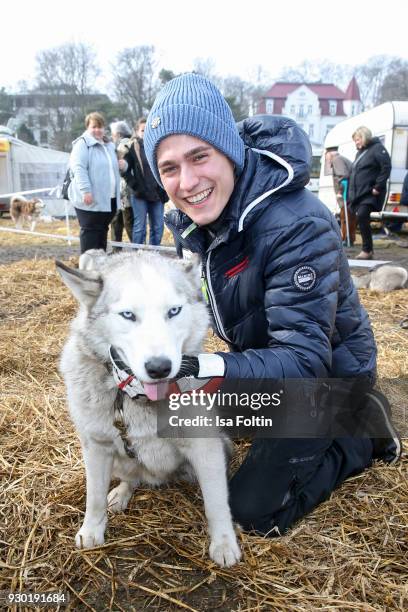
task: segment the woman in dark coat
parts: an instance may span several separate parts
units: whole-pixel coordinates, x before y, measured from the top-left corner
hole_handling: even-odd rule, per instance
[[[373,138],[370,130],[366,127],[359,127],[352,136],[357,148],[357,154],[353,164],[349,180],[348,201],[352,211],[356,214],[362,239],[362,250],[356,259],[373,259],[373,244],[370,223],[370,213],[374,211],[381,211],[385,200],[387,183],[391,170],[391,161],[388,153],[378,138]]]
[[[144,244],[146,240],[147,216],[149,219],[149,245],[160,245],[164,228],[164,203],[168,201],[167,195],[164,191],[156,182],[148,165],[145,155],[143,143],[143,136],[146,122],[146,118],[140,118],[135,127],[134,136],[130,141],[129,153],[125,157],[129,167],[123,176],[130,190],[130,201],[133,213],[133,221],[132,242],[136,244]]]

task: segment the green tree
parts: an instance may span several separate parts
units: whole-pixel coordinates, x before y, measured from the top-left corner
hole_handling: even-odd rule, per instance
[[[68,142],[58,140],[60,134],[56,134],[52,145],[57,149],[71,151],[72,141],[81,135],[85,129],[84,121],[87,114],[96,111],[101,113],[104,117],[108,128],[110,123],[119,120],[126,120],[132,124],[127,107],[121,103],[113,102],[104,94],[99,97],[93,96],[92,102],[88,102],[88,106],[85,105],[84,109],[76,114],[73,119],[70,131],[67,136]]]
[[[159,75],[159,80],[162,86],[163,86],[168,82],[177,76],[172,70],[166,69],[164,69],[164,68],[160,70]]]
[[[0,124],[5,125],[9,118],[13,116],[12,100],[4,87],[1,87],[0,92]]]
[[[37,145],[38,144],[34,137],[34,135],[30,128],[24,123],[22,124],[21,124],[17,131],[17,137],[21,140],[29,144]]]

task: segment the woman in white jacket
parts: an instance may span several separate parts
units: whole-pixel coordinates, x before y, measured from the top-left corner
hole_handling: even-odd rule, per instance
[[[70,167],[73,177],[69,189],[69,199],[73,202],[80,227],[80,240],[81,254],[90,249],[101,249],[106,250],[108,229],[117,208],[117,204],[120,200],[120,181],[119,166],[114,145],[104,137],[105,123],[103,116],[99,113],[94,112],[87,115],[85,121],[86,131],[74,142],[70,160]]]

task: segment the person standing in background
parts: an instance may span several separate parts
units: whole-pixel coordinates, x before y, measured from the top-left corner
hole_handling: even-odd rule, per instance
[[[348,194],[347,199],[352,211],[356,215],[362,239],[362,250],[356,259],[369,260],[373,259],[373,243],[370,222],[370,214],[374,211],[381,211],[383,206],[386,195],[387,181],[391,172],[391,161],[388,153],[378,137],[373,137],[371,132],[367,127],[361,126],[352,134],[357,150],[357,154],[352,166],[349,182]]]
[[[347,158],[339,154],[337,147],[327,149],[326,154],[326,161],[331,168],[333,180],[333,185],[340,211],[341,234],[342,236],[343,246],[347,246],[347,224],[351,247],[355,241],[357,221],[356,217],[347,207],[345,195],[347,196],[348,182],[352,166],[352,162]],[[346,213],[348,218],[346,224]]]
[[[120,196],[120,178],[118,161],[113,143],[108,141],[105,135],[105,119],[99,112],[92,112],[85,117],[85,132],[73,142],[73,147],[70,158],[70,168],[73,176],[69,189],[69,199],[73,202],[80,227],[80,244],[81,254],[90,249],[102,249],[106,251],[109,225],[116,211]]]
[[[129,152],[125,157],[129,167],[123,175],[130,189],[130,199],[134,219],[133,223],[132,242],[138,244],[144,244],[146,240],[146,234],[147,216],[149,219],[149,245],[160,245],[164,228],[164,204],[168,199],[166,192],[158,185],[151,171],[146,158],[143,143],[143,138],[146,122],[146,118],[140,118],[136,124]]]
[[[122,242],[124,227],[130,241],[132,241],[133,219],[133,214],[129,196],[129,189],[123,176],[121,179],[121,192],[120,205],[111,223],[111,240],[117,242]],[[124,158],[128,151],[130,146],[131,131],[128,125],[125,121],[118,121],[110,124],[111,137],[116,149],[120,166],[120,160]],[[127,164],[122,166],[125,171],[127,167]]]

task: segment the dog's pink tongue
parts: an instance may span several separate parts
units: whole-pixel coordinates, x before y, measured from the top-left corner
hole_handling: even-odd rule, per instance
[[[154,401],[165,399],[169,386],[168,380],[163,382],[153,383],[155,384],[143,382],[143,387],[147,397],[151,400]]]

